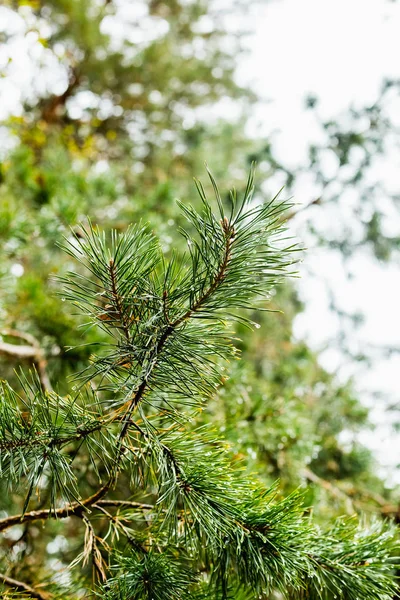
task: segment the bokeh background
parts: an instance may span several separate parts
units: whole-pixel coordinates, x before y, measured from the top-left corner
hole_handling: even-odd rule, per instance
[[[100,333],[79,328],[80,319],[60,296],[55,278],[73,265],[56,245],[88,216],[103,228],[124,231],[131,221],[150,221],[166,251],[184,246],[176,230],[184,222],[174,200],[197,202],[192,176],[205,179],[204,161],[209,165],[225,196],[232,185],[243,192],[250,163],[257,161],[257,202],[278,194],[293,198],[293,209],[288,215],[288,232],[304,245],[298,277],[277,289],[268,306],[275,312],[253,315],[261,327],[252,332],[238,330],[243,361],[232,366],[229,381],[200,418],[217,426],[243,461],[269,483],[280,478],[282,494],[304,486],[318,518],[357,511],[397,515],[399,399],[400,207],[399,177],[400,105],[399,25],[400,4],[383,0],[263,0],[57,0],[2,2],[0,8],[0,160],[0,277],[1,376],[15,382],[14,371],[22,357],[9,346],[29,343],[40,349],[52,386],[64,394],[72,387],[70,376],[86,364]],[[67,562],[70,548],[61,541],[46,550],[55,570]]]

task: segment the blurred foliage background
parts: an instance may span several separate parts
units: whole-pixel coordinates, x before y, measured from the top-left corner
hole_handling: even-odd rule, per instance
[[[287,185],[282,194],[288,197],[299,173],[310,172],[325,190],[320,198],[310,198],[309,205],[288,215],[290,230],[336,250],[344,259],[363,247],[379,261],[398,260],[400,237],[387,233],[382,193],[393,211],[398,210],[399,196],[385,191],[367,175],[372,162],[385,151],[396,133],[385,110],[386,98],[397,92],[398,81],[383,81],[381,95],[374,105],[348,115],[345,122],[320,122],[330,141],[325,147],[310,146],[308,164],[294,171],[275,159],[272,140],[247,136],[246,124],[258,97],[237,83],[234,70],[240,60],[245,32],[225,27],[226,15],[246,15],[247,1],[179,0],[34,0],[2,3],[0,24],[3,53],[0,76],[13,74],[15,53],[25,51],[29,56],[29,68],[20,76],[23,107],[3,120],[0,137],[4,140],[0,169],[0,287],[1,376],[17,385],[13,369],[32,364],[44,369],[54,389],[64,394],[72,389],[71,375],[88,363],[93,342],[99,341],[99,332],[80,328],[81,320],[58,294],[59,287],[53,278],[75,266],[56,246],[87,217],[103,228],[124,231],[131,222],[150,221],[161,238],[164,249],[183,248],[183,240],[175,233],[181,222],[175,200],[197,202],[191,177],[202,176],[207,161],[222,191],[234,185],[242,191],[251,161],[257,160],[257,199],[269,198],[264,183],[279,172]],[[277,289],[269,307],[276,311],[253,315],[260,327],[250,336],[245,328],[238,330],[243,360],[232,365],[225,387],[199,417],[199,422],[212,423],[229,440],[238,458],[270,484],[279,478],[282,495],[300,486],[305,488],[316,519],[323,522],[335,515],[363,512],[396,516],[398,491],[384,485],[371,452],[357,441],[356,432],[374,427],[351,382],[344,382],[322,368],[317,353],[293,335],[293,320],[303,310],[294,281]],[[45,535],[29,524],[5,540],[2,554],[12,558],[11,572],[29,582],[42,570],[61,571],[74,555],[79,524],[70,521],[71,539],[57,536],[57,522],[47,525]],[[340,177],[329,177],[324,171],[324,155],[333,152],[340,161]],[[18,513],[21,501],[18,495],[3,497],[2,510]],[[330,232],[320,225],[322,213],[338,216],[339,225]],[[343,192],[357,187],[359,201],[344,205]],[[227,99],[236,106],[235,116],[223,116]],[[90,479],[82,469],[80,484],[90,492]],[[310,95],[308,109],[318,111],[318,100]],[[348,337],[342,337],[343,345],[353,360]],[[34,350],[24,359],[21,348],[28,345]],[[353,315],[341,314],[342,319],[357,320]]]

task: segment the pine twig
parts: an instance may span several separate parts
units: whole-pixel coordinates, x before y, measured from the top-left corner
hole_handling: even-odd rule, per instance
[[[133,548],[138,549],[138,547],[141,551],[146,552],[145,548],[138,543],[133,537],[123,523],[117,518],[106,510],[100,505],[93,505],[93,508],[97,508],[101,512],[112,522],[114,523],[116,527],[122,531],[128,542]]]
[[[28,342],[30,345],[24,345],[12,344],[1,341],[0,344],[0,355],[15,358],[19,360],[31,360],[36,368],[43,391],[52,391],[51,383],[46,370],[47,362],[45,358],[44,353],[38,341],[35,337],[27,333],[23,333],[12,329],[8,329],[1,332],[2,335],[21,339]]]
[[[52,594],[45,592],[40,592],[35,588],[23,582],[9,577],[5,575],[0,573],[0,580],[6,585],[19,591],[27,593],[33,598],[40,600],[49,600],[52,598]]]
[[[129,345],[130,342],[130,333],[128,324],[126,320],[121,299],[121,298],[118,292],[117,281],[117,274],[116,267],[113,259],[109,260],[109,270],[111,282],[111,290],[116,309],[117,309],[117,315],[120,322],[125,337]]]
[[[400,523],[400,507],[397,505],[391,505],[379,494],[363,490],[358,490],[354,489],[350,491],[346,492],[334,485],[330,482],[321,478],[308,468],[307,467],[303,469],[303,474],[305,478],[323,488],[333,497],[344,501],[347,513],[351,515],[355,513],[355,507],[362,511],[365,507],[361,501],[351,497],[353,495],[358,491],[362,494],[367,496],[371,500],[375,501],[378,505],[377,512],[384,518],[392,518],[396,523]]]
[[[181,316],[171,323],[167,325],[156,346],[154,354],[158,357],[170,337],[174,332],[176,328],[189,319],[194,313],[200,309],[207,300],[214,292],[225,277],[231,258],[232,245],[235,239],[235,233],[234,229],[225,218],[220,222],[225,235],[225,248],[223,257],[218,270],[213,280],[208,288],[196,302]],[[157,357],[149,373],[146,378],[142,381],[133,397],[123,406],[127,406],[120,434],[117,443],[117,452],[113,472],[110,478],[110,487],[114,484],[117,478],[119,466],[124,451],[123,442],[129,430],[132,415],[147,389],[150,376],[157,366],[158,362]]]
[[[48,123],[54,123],[62,119],[60,111],[64,109],[67,101],[74,92],[80,83],[81,77],[77,68],[71,68],[68,85],[66,89],[62,94],[51,96],[49,100],[44,103],[41,108],[41,119]]]
[[[226,218],[220,222],[225,235],[225,246],[223,258],[217,273],[212,283],[202,296],[188,309],[186,313],[171,324],[171,328],[175,328],[191,317],[193,313],[200,309],[222,282],[224,280],[231,258],[232,245],[235,239],[235,231],[231,224],[230,226]]]
[[[323,479],[317,475],[312,471],[306,467],[302,471],[305,478],[314,483],[315,483],[327,491],[332,496],[344,502],[346,508],[346,512],[350,515],[355,513],[354,505],[352,499],[344,492],[332,484],[328,481]]]
[[[142,510],[151,510],[155,508],[153,505],[125,500],[101,500],[101,494],[106,493],[102,487],[97,493],[97,499],[95,494],[80,503],[76,502],[70,504],[65,507],[57,509],[47,509],[35,510],[0,519],[0,532],[5,530],[13,526],[34,521],[43,520],[50,518],[62,519],[71,516],[76,516],[81,517],[85,508],[102,507],[119,507],[136,508]]]

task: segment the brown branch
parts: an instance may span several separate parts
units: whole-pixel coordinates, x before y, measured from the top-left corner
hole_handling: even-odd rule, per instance
[[[342,500],[344,503],[348,514],[354,514],[355,511],[352,499],[344,492],[329,482],[321,478],[308,468],[306,466],[303,470],[303,476],[310,481],[317,484],[324,489],[329,492],[329,494],[337,499]]]
[[[0,573],[0,580],[6,585],[19,591],[27,593],[33,598],[40,600],[49,600],[53,595],[45,592],[41,592],[27,584],[23,582],[13,579],[5,575]]]
[[[48,123],[54,123],[60,120],[60,109],[64,108],[67,101],[79,84],[81,79],[78,73],[75,69],[71,69],[71,72],[67,88],[62,94],[53,96],[43,104],[41,112],[41,119]]]
[[[4,342],[0,342],[0,354],[7,356],[10,356],[22,359],[36,358],[37,352],[36,348],[30,346],[22,345],[17,345],[11,344]]]
[[[400,524],[400,506],[398,505],[387,505],[381,507],[380,511],[382,515],[382,516],[386,517],[393,518],[396,524]]]
[[[383,509],[389,509],[387,498],[386,500],[382,495],[375,492],[358,487],[354,486],[346,492],[351,496],[354,496],[358,494],[363,496],[370,500],[374,501],[380,507]],[[390,507],[395,509],[391,512],[396,512],[395,507]]]
[[[355,506],[360,510],[366,510],[366,505],[362,501],[352,497],[358,493],[359,493],[378,504],[376,511],[378,513],[384,518],[393,518],[396,523],[400,524],[400,505],[390,505],[381,494],[353,488],[347,491],[344,491],[330,482],[321,478],[308,468],[304,468],[303,473],[304,477],[326,490],[334,497],[344,501],[348,513],[351,514],[355,512]]]
[[[0,355],[14,358],[18,360],[30,360],[36,368],[43,391],[51,391],[52,387],[46,370],[47,362],[45,358],[44,353],[35,337],[29,334],[10,329],[1,331],[2,335],[21,339],[28,342],[30,345],[22,345],[12,344],[0,341]]]
[[[124,507],[137,508],[143,510],[151,510],[155,508],[154,505],[124,500],[102,500],[102,498],[108,491],[105,485],[100,490],[80,503],[76,502],[70,504],[65,507],[57,509],[45,509],[35,510],[7,517],[0,519],[0,532],[5,530],[13,526],[33,521],[42,520],[49,518],[62,519],[71,516],[76,516],[81,518],[85,508],[89,509],[95,507],[92,505],[108,507]]]
[[[0,532],[14,525],[39,520],[44,520],[48,518],[57,518],[62,519],[71,516],[77,516],[82,517],[84,510],[89,508],[95,503],[99,501],[103,496],[107,494],[110,488],[110,481],[109,481],[104,485],[91,496],[79,502],[75,502],[68,504],[64,507],[56,509],[48,509],[36,510],[4,518],[0,520]]]

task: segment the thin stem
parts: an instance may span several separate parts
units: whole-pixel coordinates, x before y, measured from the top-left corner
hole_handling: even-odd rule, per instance
[[[53,596],[48,593],[43,593],[23,582],[9,577],[5,575],[0,573],[0,580],[5,584],[10,587],[29,594],[32,597],[39,600],[48,600]]]
[[[192,314],[201,308],[208,299],[215,291],[224,279],[231,259],[231,252],[233,243],[235,239],[235,232],[234,227],[229,225],[226,217],[221,221],[221,225],[224,231],[226,240],[224,255],[218,271],[213,281],[210,286],[204,294],[187,310],[185,314],[178,318],[175,322],[171,324],[171,327],[175,328],[192,316]]]
[[[94,508],[94,503],[97,507],[102,506],[107,507],[119,507],[136,508],[142,510],[152,510],[156,507],[150,504],[147,504],[125,500],[102,500],[102,494],[108,493],[101,487],[98,492],[80,503],[76,502],[70,504],[65,507],[58,509],[44,509],[36,510],[0,519],[0,531],[3,531],[13,526],[33,521],[42,520],[49,518],[57,518],[62,519],[71,516],[76,516],[81,518],[83,512],[83,508]]]
[[[111,514],[99,505],[93,505],[93,508],[97,508],[99,510],[112,522],[122,531],[131,546],[144,552],[147,552],[144,547],[139,544],[133,537],[125,526],[115,516]]]
[[[88,429],[83,429],[75,434],[67,437],[56,438],[52,438],[46,435],[42,437],[39,435],[34,438],[29,437],[15,440],[0,441],[0,450],[12,450],[18,448],[25,447],[42,446],[53,447],[62,446],[77,440],[80,440],[97,431],[107,425],[110,421],[106,422],[97,423]]]
[[[120,321],[122,328],[123,332],[128,343],[130,343],[131,339],[129,328],[125,316],[123,307],[120,296],[118,292],[117,281],[117,276],[116,267],[113,259],[110,259],[109,264],[109,268],[111,283],[111,290],[118,316],[118,320]]]
[[[0,332],[5,336],[17,338],[27,341],[29,345],[22,345],[12,344],[4,342],[0,342],[0,355],[2,355],[22,360],[28,360],[30,359],[36,368],[43,391],[51,391],[52,389],[51,383],[46,370],[47,362],[45,358],[44,353],[39,343],[34,336],[11,329],[7,329]]]
[[[105,499],[97,502],[93,508],[101,506],[104,507],[118,507],[135,508],[143,510],[153,510],[156,508],[154,505],[150,504],[131,501],[125,500],[109,500]]]
[[[344,501],[346,511],[349,515],[353,515],[355,512],[352,499],[348,495],[338,488],[331,484],[332,483],[321,478],[312,471],[306,467],[303,470],[303,474],[305,478],[314,483],[315,483],[324,489],[328,491],[329,494],[338,499]]]

